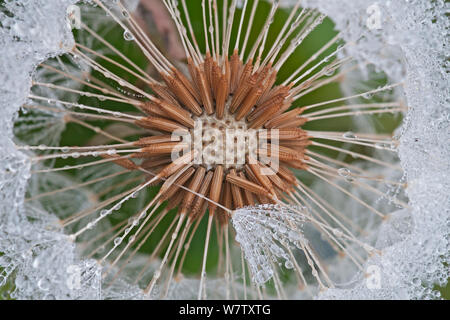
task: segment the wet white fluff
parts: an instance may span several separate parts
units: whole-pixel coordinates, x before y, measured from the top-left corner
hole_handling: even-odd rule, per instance
[[[396,213],[380,230],[377,242],[384,254],[367,262],[366,266],[375,265],[381,270],[381,289],[369,289],[362,274],[357,276],[351,287],[344,289],[330,289],[317,296],[323,299],[342,299],[437,298],[436,292],[432,290],[433,284],[445,285],[450,271],[443,265],[450,262],[450,192],[450,159],[449,96],[448,63],[445,59],[448,43],[446,36],[449,22],[444,13],[445,7],[444,1],[377,1],[383,22],[380,30],[367,30],[367,8],[374,3],[370,0],[316,0],[307,2],[332,18],[348,43],[364,36],[364,40],[349,49],[349,54],[362,62],[371,62],[394,81],[403,80],[409,110],[401,132],[400,159],[407,176],[408,187],[407,192],[412,210]],[[74,0],[6,0],[0,13],[0,110],[0,286],[14,281],[13,298],[63,299],[127,298],[139,295],[135,287],[127,285],[112,287],[105,293],[100,286],[101,273],[95,262],[78,258],[73,244],[59,230],[45,228],[55,217],[53,213],[27,208],[23,201],[30,174],[30,165],[25,154],[16,150],[12,141],[14,120],[18,109],[26,101],[35,67],[47,58],[61,54],[73,45],[73,39],[65,17],[66,9]],[[76,270],[80,271],[79,283],[71,277]]]

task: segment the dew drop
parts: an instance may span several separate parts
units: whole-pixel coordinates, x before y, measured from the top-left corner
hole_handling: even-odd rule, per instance
[[[351,173],[349,169],[345,168],[341,168],[339,169],[338,170],[338,174],[343,177],[347,177],[350,176]]]

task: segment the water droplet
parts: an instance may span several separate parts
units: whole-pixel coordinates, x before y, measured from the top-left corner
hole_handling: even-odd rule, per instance
[[[337,237],[341,237],[343,236],[343,232],[341,230],[337,229],[333,229],[333,234]]]
[[[293,268],[293,264],[290,260],[286,260],[285,265],[285,266],[287,269],[291,269]]]
[[[363,94],[362,95],[363,98],[369,100],[367,99],[371,99],[373,95],[370,93],[367,92]]]
[[[351,175],[351,173],[349,169],[345,168],[342,168],[338,169],[338,174],[343,177],[349,177],[347,176]]]
[[[116,247],[117,246],[121,244],[122,240],[122,238],[120,237],[118,237],[114,239],[114,243]]]
[[[40,279],[37,284],[40,289],[44,291],[50,290],[49,289],[49,287],[47,281],[44,279]]]
[[[327,76],[332,76],[334,74],[335,70],[336,69],[330,68],[326,68],[324,71],[324,75]]]
[[[40,261],[39,257],[38,257],[34,259],[32,263],[32,267],[34,268],[38,268],[40,263]]]
[[[133,35],[130,31],[126,30],[125,31],[123,35],[124,39],[128,41],[133,41],[135,39]]]

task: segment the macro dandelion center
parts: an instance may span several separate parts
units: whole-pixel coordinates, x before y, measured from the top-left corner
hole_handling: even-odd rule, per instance
[[[81,4],[81,20],[71,8],[67,20],[80,24],[73,30],[75,41],[70,47],[60,46],[66,53],[41,62],[33,76],[31,92],[15,120],[14,127],[16,148],[27,155],[27,163],[31,168],[25,202],[30,213],[50,212],[58,217],[43,222],[48,232],[63,231],[66,241],[73,243],[80,258],[90,260],[98,268],[103,289],[134,286],[139,294],[149,298],[207,298],[248,299],[310,297],[332,288],[345,287],[356,274],[372,277],[365,264],[367,260],[384,254],[375,236],[392,217],[390,213],[410,208],[404,192],[407,185],[396,155],[399,145],[394,133],[408,107],[400,93],[405,82],[390,83],[384,74],[348,55],[355,43],[343,41],[342,31],[335,31],[326,15],[295,0],[289,10],[281,7],[280,1],[234,0],[161,0],[160,6],[171,21],[156,21],[172,31],[159,38],[151,30],[142,4],[135,8],[127,2],[93,0],[91,4]],[[178,44],[180,51],[176,57],[166,48]],[[41,278],[40,287],[45,289],[50,280]],[[324,28],[330,30],[325,37],[317,35]]]

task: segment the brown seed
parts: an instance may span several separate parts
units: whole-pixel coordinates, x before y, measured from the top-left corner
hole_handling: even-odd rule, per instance
[[[270,181],[267,177],[267,176],[263,175],[261,171],[261,166],[260,166],[258,161],[249,156],[247,156],[247,166],[252,172],[253,173],[260,184],[273,195],[275,195],[275,192]]]
[[[249,167],[246,164],[245,169],[245,173],[249,181],[250,181],[256,184],[260,184],[260,183]],[[258,202],[262,204],[264,203],[268,203],[271,201],[266,196],[259,194],[254,194],[258,200]]]
[[[212,82],[212,78],[213,60],[209,51],[207,52],[206,53],[204,63],[204,70],[203,70],[205,77],[206,82],[207,80],[207,85],[210,89],[211,90],[211,94],[213,94]]]
[[[302,161],[281,161],[285,164],[290,167],[297,169],[303,170],[307,170],[308,168],[307,164],[306,164]]]
[[[285,140],[280,142],[283,146],[290,147],[290,148],[304,152],[305,152],[306,147],[307,147],[312,144],[312,141],[308,139],[310,138],[308,137],[304,138],[300,138],[297,140]]]
[[[181,72],[178,69],[172,68],[172,71],[175,75],[177,79],[181,81],[181,82],[185,87],[192,95],[196,100],[199,104],[201,102],[200,97],[194,87],[190,80],[188,80],[186,76]]]
[[[151,89],[161,98],[169,103],[173,104],[180,107],[180,105],[177,100],[172,94],[168,87],[164,85],[157,83],[152,83],[154,84],[150,85]]]
[[[157,176],[157,178],[165,178],[171,175],[177,171],[181,168],[186,165],[192,165],[191,161],[193,160],[195,153],[191,151],[181,157],[180,157],[173,161],[160,172]]]
[[[302,117],[297,117],[294,119],[284,123],[277,126],[277,128],[283,128],[294,127],[298,127],[304,125],[308,120],[308,118]]]
[[[278,169],[278,175],[284,180],[289,182],[289,184],[293,185],[297,185],[297,179],[291,170],[282,165],[280,165]]]
[[[165,165],[172,162],[172,161],[171,157],[168,157],[164,155],[165,156],[159,156],[147,158],[142,162],[141,167],[145,169],[149,169],[157,167],[161,165]]]
[[[266,80],[264,86],[264,92],[262,96],[260,98],[257,103],[257,105],[259,105],[263,103],[268,99],[270,99],[273,95],[273,87],[277,79],[277,74],[276,70],[272,70],[271,74],[269,76]]]
[[[304,157],[304,153],[299,152],[290,148],[280,145],[273,145],[269,143],[264,146],[258,149],[258,154],[263,156],[267,156],[267,157],[280,159],[282,161],[290,161],[303,160],[305,156]]]
[[[160,74],[168,86],[174,94],[181,102],[181,103],[195,114],[199,116],[202,112],[201,108],[195,99],[189,91],[183,84],[180,80],[173,76],[168,74]]]
[[[250,123],[249,128],[253,128],[254,129],[262,127],[268,120],[272,118],[279,112],[282,107],[282,104],[280,105],[275,104],[270,107],[271,108],[267,110],[263,113],[262,113],[257,117]]]
[[[260,131],[257,136],[261,139],[265,139],[269,140],[273,138],[275,139],[282,140],[293,140],[295,141],[300,139],[301,141],[308,139],[308,137],[307,132],[300,128],[281,128],[283,129],[266,130]]]
[[[260,165],[268,170],[270,170],[274,173],[267,176],[272,183],[274,185],[278,188],[280,192],[285,192],[288,190],[288,186],[285,184],[280,176],[278,176],[277,172],[274,171],[273,168],[267,167],[262,164]]]
[[[170,115],[165,112],[161,107],[154,102],[150,101],[147,101],[142,104],[139,107],[142,111],[148,115],[153,116],[166,118],[170,118]]]
[[[171,201],[168,201],[166,209],[169,211],[176,208],[181,202],[184,196],[184,192],[177,192],[171,199]]]
[[[266,128],[275,128],[282,124],[290,121],[294,119],[304,111],[304,108],[296,108],[292,110],[284,113],[275,117],[267,122],[265,125]]]
[[[196,70],[197,68],[191,57],[188,57],[187,59],[188,65],[188,69],[192,79],[193,84],[195,88],[195,90],[200,91],[198,85],[197,72]],[[199,94],[200,99],[199,103],[201,103],[202,102],[201,97]]]
[[[231,55],[230,64],[230,73],[231,71],[230,80],[230,93],[234,93],[238,85],[238,83],[241,73],[243,65],[241,59],[240,61],[239,55],[237,50],[234,50],[232,57]]]
[[[227,84],[227,89],[226,95],[227,97],[230,93],[231,89],[231,66],[227,55],[225,59],[224,72],[225,81]]]
[[[275,96],[256,108],[255,110],[251,112],[247,118],[248,121],[251,122],[260,117],[268,110],[270,110],[274,108],[274,107],[278,107],[282,104],[284,100],[284,96]]]
[[[222,119],[224,114],[226,100],[227,98],[228,85],[227,80],[225,75],[221,77],[218,89],[216,100],[216,116],[218,119]]]
[[[214,112],[212,95],[211,90],[211,88],[206,78],[205,74],[204,70],[203,72],[200,68],[197,68],[197,86],[199,87],[201,98],[203,102],[203,105],[207,114],[209,115],[213,113]]]
[[[211,82],[212,81],[211,85],[213,93],[215,99],[217,99],[218,91],[220,80],[222,76],[221,68],[219,66],[215,60],[213,63],[212,76]]]
[[[229,110],[233,114],[244,99],[253,86],[256,84],[257,78],[257,74],[253,75],[251,74],[253,69],[252,60],[251,58],[245,66],[242,73],[239,83],[232,100]]]
[[[224,191],[222,195],[221,203],[222,203],[224,207],[231,209],[233,208],[232,197],[231,191],[231,187],[230,183],[224,181],[222,189],[224,190]],[[221,208],[219,209],[217,214],[218,220],[220,225],[227,225],[229,220],[229,217],[228,212]]]
[[[129,159],[125,159],[121,158],[121,159],[114,160],[113,162],[122,167],[129,170],[137,170],[138,168],[138,167],[134,162]],[[120,158],[120,156],[118,155],[109,155],[103,154],[105,155],[101,155],[101,157],[107,159]]]

